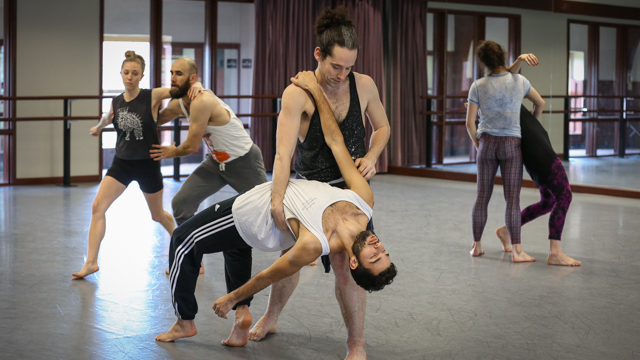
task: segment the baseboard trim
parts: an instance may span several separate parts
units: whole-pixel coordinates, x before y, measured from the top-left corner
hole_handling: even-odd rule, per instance
[[[15,179],[14,183],[9,185],[40,185],[59,184],[63,184],[63,177],[44,177],[42,178],[23,178]],[[73,183],[98,182],[102,180],[102,175],[86,175],[84,176],[71,176],[70,180]]]
[[[389,166],[387,173],[396,175],[411,176],[470,182],[476,182],[476,174],[456,172],[436,169],[403,167],[397,166]],[[640,199],[640,191],[633,190],[612,188],[575,184],[570,184],[573,193],[580,193],[628,198]],[[538,188],[532,180],[524,179],[522,186],[528,188]],[[502,184],[502,178],[497,175],[494,184]]]

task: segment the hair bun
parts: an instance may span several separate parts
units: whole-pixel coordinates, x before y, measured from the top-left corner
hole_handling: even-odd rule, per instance
[[[346,7],[342,5],[335,9],[326,8],[320,15],[316,21],[315,30],[315,34],[319,36],[326,31],[331,28],[344,26],[349,27],[354,27],[353,21],[348,18],[348,11]]]
[[[136,54],[137,55],[134,50],[130,50],[125,52],[125,58],[136,58]]]

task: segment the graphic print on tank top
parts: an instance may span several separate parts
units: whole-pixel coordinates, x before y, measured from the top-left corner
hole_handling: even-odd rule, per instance
[[[207,132],[203,135],[203,139],[210,152],[210,154],[214,160],[220,163],[224,162],[230,159],[230,155],[227,152],[223,151],[219,151],[215,150],[214,146],[210,138],[212,134],[210,133],[212,132]]]
[[[203,135],[203,140],[208,149],[213,160],[219,163],[223,163],[232,161],[248,153],[253,145],[253,142],[245,130],[241,120],[235,114],[231,108],[219,98],[210,90],[204,90],[212,94],[225,111],[226,110],[230,117],[229,121],[226,125],[216,126],[207,124],[205,132]],[[184,115],[190,120],[190,114],[186,107],[181,97],[179,104]]]
[[[129,141],[131,133],[132,131],[136,140],[143,140],[142,118],[138,114],[128,111],[128,107],[125,107],[118,109],[116,119],[117,126],[126,134],[125,140]]]

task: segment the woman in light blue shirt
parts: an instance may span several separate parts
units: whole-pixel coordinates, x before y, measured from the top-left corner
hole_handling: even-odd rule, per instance
[[[539,118],[545,103],[526,78],[521,75],[508,72],[505,66],[505,52],[500,45],[492,41],[482,41],[476,50],[478,59],[487,69],[488,75],[475,81],[469,91],[466,123],[468,132],[478,151],[477,158],[477,196],[472,212],[472,221],[474,242],[471,252],[472,257],[484,254],[480,241],[487,219],[488,204],[492,194],[495,175],[499,165],[503,181],[505,199],[507,204],[505,218],[512,245],[512,262],[527,262],[536,260],[521,250],[520,230],[521,222],[519,200],[523,169],[520,142],[520,108],[524,97],[534,102],[534,115]],[[476,130],[475,121],[478,114],[480,118],[479,126]]]

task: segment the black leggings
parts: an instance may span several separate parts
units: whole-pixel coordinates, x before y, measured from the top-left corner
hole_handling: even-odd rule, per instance
[[[210,253],[223,252],[225,263],[225,277],[228,293],[233,291],[247,282],[251,277],[252,255],[252,249],[242,238],[236,229],[231,210],[237,195],[214,205],[200,212],[175,229],[171,241],[169,258],[170,262],[170,277],[172,301],[176,315],[182,320],[193,320],[198,309],[195,293],[196,285],[203,254]],[[253,296],[239,302],[234,306],[249,305]]]

